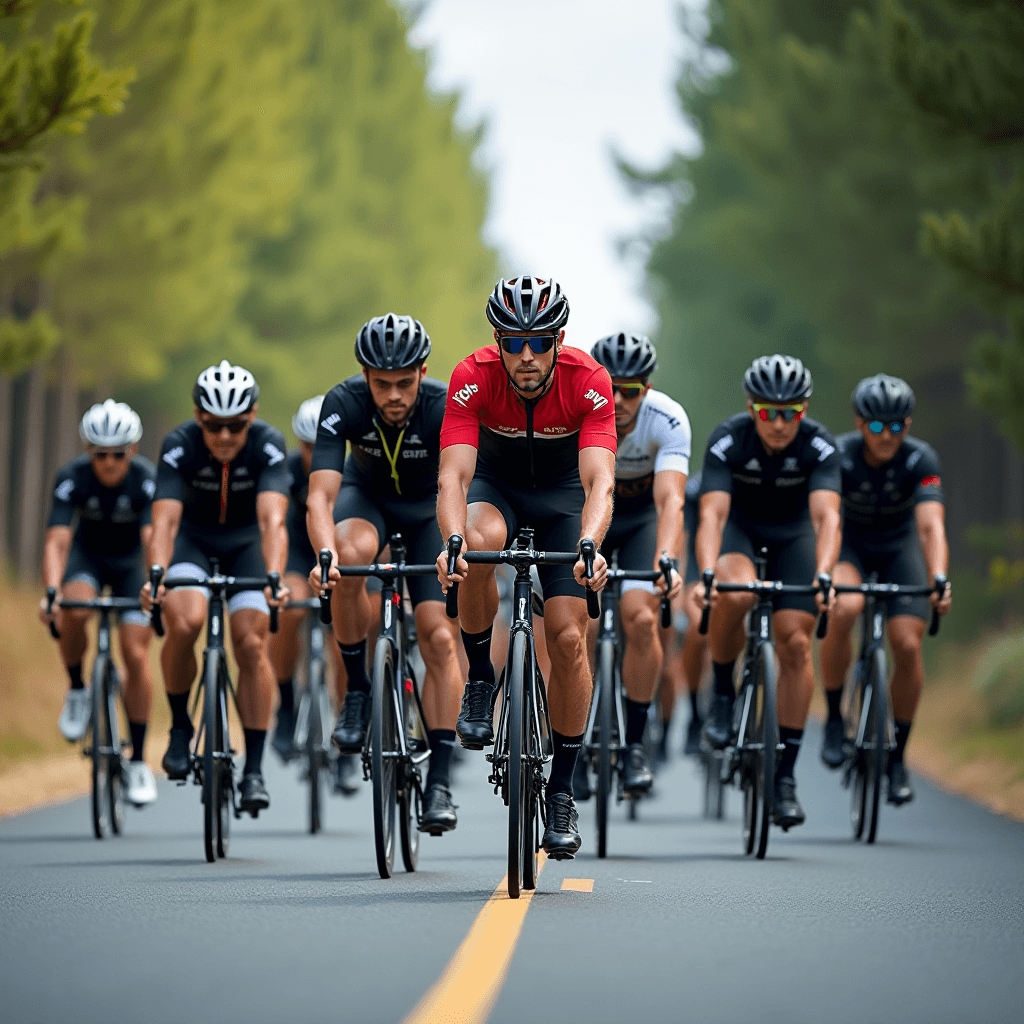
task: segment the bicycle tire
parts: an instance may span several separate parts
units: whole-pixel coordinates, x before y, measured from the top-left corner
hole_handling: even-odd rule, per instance
[[[598,723],[599,731],[596,816],[597,820],[597,854],[599,858],[607,858],[607,846],[608,816],[612,784],[611,750],[613,739],[613,713],[615,652],[614,641],[606,639],[601,641],[598,659],[598,678],[599,688]]]
[[[317,834],[322,827],[321,757],[320,748],[323,725],[320,720],[320,689],[323,685],[323,663],[319,659],[310,658],[307,671],[307,692],[306,696],[308,703],[307,726],[305,741],[305,753],[308,770],[308,826],[310,834]]]
[[[756,854],[757,859],[763,859],[766,854],[773,815],[773,806],[777,744],[779,740],[779,728],[777,706],[777,667],[773,649],[767,645],[762,647],[760,665],[761,670],[759,704],[758,740],[761,746],[758,759],[760,798],[760,826],[757,837]]]
[[[109,768],[107,756],[101,751],[109,745],[109,730],[107,726],[107,704],[104,695],[108,658],[105,654],[97,654],[93,666],[91,692],[91,813],[94,836],[98,839],[104,839],[110,829],[108,776]]]
[[[394,654],[391,641],[386,637],[379,637],[375,651],[372,684],[372,704],[370,742],[375,848],[378,869],[381,879],[392,878],[394,864],[398,761],[385,755],[399,752],[393,695],[394,677]]]
[[[880,814],[882,782],[887,766],[887,717],[888,703],[887,668],[884,650],[880,647],[875,651],[871,669],[872,698],[868,724],[868,734],[872,745],[868,768],[868,785],[865,792],[868,799],[865,841],[870,845],[875,842]]]
[[[420,803],[420,792],[415,779],[416,767],[410,762],[404,765],[404,784],[399,795],[399,809],[400,841],[403,864],[407,872],[417,871],[420,838],[418,827],[421,810]],[[409,688],[417,686],[411,670],[406,685],[404,704],[405,733],[407,745],[413,740],[426,740],[426,731],[420,719],[416,697]]]
[[[722,757],[719,751],[711,751],[702,758],[705,775],[703,817],[708,820],[721,820],[724,815],[724,786],[721,779]]]
[[[109,730],[109,748],[107,780],[109,816],[112,833],[119,836],[123,832],[125,789],[124,768],[118,718],[118,700],[120,688],[116,670],[112,662],[108,658],[104,692]]]
[[[519,899],[522,886],[522,869],[525,853],[524,837],[527,817],[526,804],[530,788],[524,764],[524,755],[526,751],[527,721],[525,702],[525,662],[527,645],[525,632],[520,630],[513,636],[511,661],[512,671],[507,692],[509,704],[508,723],[508,757],[507,766],[508,788],[508,894],[510,899]]]
[[[867,752],[862,744],[855,747],[852,774],[851,799],[851,824],[854,840],[862,840],[867,816],[868,791],[867,768]],[[856,717],[852,724],[852,733],[855,744],[860,734],[860,724],[864,716],[864,705],[866,697],[870,700],[870,693],[866,692],[868,671],[864,663],[858,663],[854,675],[856,690],[852,706],[856,711]],[[865,736],[869,736],[869,725],[865,721]],[[847,728],[847,734],[851,735],[851,730]]]
[[[539,762],[540,752],[537,736],[531,726],[534,721],[535,700],[539,685],[536,681],[539,675],[539,669],[534,659],[530,672],[525,659],[532,658],[527,644],[524,653],[524,685],[529,678],[530,684],[524,691],[525,728],[526,732],[524,747],[529,759],[524,774],[524,816],[522,834],[522,889],[529,891],[536,889],[538,873],[537,864],[537,852],[539,847],[537,833],[539,814],[538,804],[542,788],[538,783],[536,766]]]
[[[214,863],[218,858],[218,849],[220,845],[220,808],[222,789],[220,780],[221,762],[217,755],[221,752],[218,731],[218,690],[221,652],[211,648],[206,654],[203,676],[203,713],[202,726],[204,739],[202,796],[204,813],[204,850],[207,863]]]

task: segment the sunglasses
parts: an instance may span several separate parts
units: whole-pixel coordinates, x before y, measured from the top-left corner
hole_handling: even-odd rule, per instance
[[[97,461],[104,461],[109,458],[119,461],[127,458],[127,452],[122,449],[117,450],[98,450],[93,452],[91,458]]]
[[[202,419],[201,423],[203,430],[215,435],[219,434],[225,429],[232,435],[240,434],[248,425],[248,419],[238,419],[226,421]]]
[[[632,383],[618,384],[612,383],[612,394],[621,393],[624,399],[629,400],[635,399],[643,395],[646,389],[646,384],[642,383]]]
[[[885,422],[878,420],[871,420],[867,425],[869,430],[874,434],[880,435],[887,426],[891,434],[898,435],[904,431],[905,427],[905,420],[896,420]]]
[[[557,340],[558,335],[544,335],[514,336],[499,334],[498,341],[502,349],[507,353],[517,355],[522,352],[524,345],[528,345],[534,354],[545,353],[552,349]]]
[[[753,408],[755,412],[762,421],[773,422],[780,414],[787,423],[801,420],[805,414],[805,410],[802,404],[797,405],[777,406],[754,403]]]

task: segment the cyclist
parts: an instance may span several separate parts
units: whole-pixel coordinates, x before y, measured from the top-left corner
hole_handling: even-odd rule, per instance
[[[688,478],[686,488],[686,503],[684,507],[684,525],[686,534],[687,554],[683,602],[687,623],[683,639],[681,661],[691,708],[684,751],[685,755],[696,755],[700,749],[700,738],[703,721],[699,706],[699,694],[708,654],[707,637],[699,632],[703,592],[695,546],[698,528],[702,472],[699,471]]]
[[[859,585],[869,573],[877,573],[879,582],[924,586],[938,574],[947,574],[948,557],[939,461],[935,451],[923,441],[907,436],[916,399],[912,388],[901,379],[881,374],[861,380],[852,395],[856,429],[837,438],[842,471],[843,542],[834,578],[837,583]],[[895,663],[892,684],[892,700],[897,746],[890,754],[887,776],[887,801],[898,806],[913,799],[913,790],[904,763],[904,752],[923,684],[921,644],[931,603],[944,616],[952,606],[949,586],[942,597],[888,597],[888,637]],[[841,703],[843,681],[851,659],[851,630],[864,605],[861,595],[842,595],[838,600],[828,633],[821,646],[821,667],[829,710],[821,756],[827,767],[838,768],[846,761]]]
[[[812,389],[812,376],[800,360],[779,354],[756,358],[743,377],[748,410],[723,421],[710,436],[703,464],[700,518],[696,543],[697,562],[702,568],[713,568],[719,581],[741,583],[756,579],[754,558],[761,547],[768,547],[768,578],[791,584],[812,584],[817,573],[830,573],[838,555],[840,542],[840,472],[835,440],[823,426],[805,416]],[[774,600],[774,633],[779,666],[778,699],[781,751],[776,770],[773,813],[774,822],[787,830],[806,819],[797,797],[794,770],[813,691],[811,640],[816,611],[825,605],[820,596],[780,595]],[[730,742],[733,727],[734,665],[745,641],[744,617],[755,601],[752,595],[713,592],[709,636],[714,672],[714,693],[704,735],[712,747],[723,748]]]
[[[611,382],[607,371],[586,352],[562,344],[570,307],[557,281],[525,276],[498,282],[485,309],[497,343],[477,350],[456,367],[448,388],[438,485],[438,517],[442,536],[463,535],[469,550],[500,550],[515,537],[519,526],[532,526],[537,549],[572,551],[584,537],[601,544],[611,519],[616,439]],[[545,601],[544,627],[552,670],[548,687],[553,746],[543,847],[554,858],[573,858],[581,843],[571,785],[589,710],[592,682],[586,651],[587,614],[582,586],[584,566],[581,560],[573,566],[539,566]],[[476,750],[493,743],[493,710],[498,692],[490,656],[492,624],[499,602],[493,566],[458,561],[456,574],[449,576],[446,551],[436,559],[443,587],[461,580],[460,620],[470,668],[457,729],[463,746]],[[606,580],[605,558],[597,553],[592,586],[598,592]]]
[[[82,418],[78,432],[89,450],[58,470],[45,540],[41,572],[43,584],[70,600],[91,600],[109,583],[114,597],[136,598],[144,580],[143,550],[151,534],[151,509],[156,468],[136,451],[143,432],[140,417],[128,406],[110,399],[91,407]],[[133,754],[128,766],[126,796],[136,807],[153,802],[157,795],[153,774],[144,761],[144,743],[153,697],[148,652],[151,636],[148,617],[140,610],[119,615],[119,640],[126,671],[125,696]],[[60,653],[71,682],[58,723],[64,737],[73,743],[83,737],[90,722],[91,702],[81,674],[87,643],[86,626],[90,613],[81,609],[58,612]],[[53,620],[44,598],[40,606],[40,619],[47,625]]]
[[[616,438],[614,515],[601,547],[606,558],[618,549],[620,569],[658,569],[659,558],[668,553],[678,567],[676,555],[681,545],[686,482],[691,445],[691,431],[688,417],[680,405],[664,393],[653,389],[649,379],[657,367],[656,349],[647,337],[620,332],[600,339],[592,346],[591,355],[608,370],[612,381]],[[664,591],[664,580],[657,584],[628,580],[622,582],[619,609],[625,640],[621,671],[626,694],[626,752],[622,785],[627,794],[642,794],[650,791],[654,777],[642,744],[650,706],[660,681],[663,664],[663,650],[659,626],[659,597]],[[675,572],[670,599],[682,592],[682,578]]]
[[[370,684],[366,671],[366,640],[371,622],[371,603],[362,577],[340,577],[336,565],[370,564],[388,543],[392,533],[401,533],[410,563],[428,563],[441,541],[434,510],[440,437],[446,390],[444,383],[425,376],[431,341],[420,321],[391,313],[368,320],[358,332],[354,353],[364,371],[336,385],[324,399],[310,473],[307,522],[313,548],[331,550],[334,630],[348,677],[348,689],[332,738],[341,754],[357,754],[363,747],[370,714]],[[422,693],[431,753],[419,829],[433,832],[454,830],[458,821],[449,790],[460,684],[455,626],[445,615],[442,589],[430,577],[409,577],[407,584],[416,622],[419,649],[426,669]],[[320,569],[317,565],[309,575],[310,585],[320,592]],[[352,449],[346,460],[346,440]]]
[[[202,371],[193,389],[194,418],[171,431],[163,441],[157,472],[149,563],[167,566],[166,580],[201,579],[212,572],[212,559],[217,559],[222,574],[254,578],[285,570],[288,542],[286,524],[288,494],[284,434],[256,416],[259,387],[250,372],[225,360]],[[272,708],[274,675],[267,651],[269,601],[280,605],[288,596],[284,585],[275,600],[268,589],[234,594],[228,602],[232,643],[238,667],[238,704],[245,735],[245,760],[238,804],[243,811],[257,812],[270,806],[262,774],[262,756]],[[162,604],[167,634],[160,657],[172,716],[170,742],[162,764],[169,779],[186,779],[190,767],[189,746],[193,731],[188,711],[189,692],[197,671],[194,646],[206,622],[208,592],[202,587],[184,587],[165,592],[162,584],[155,599]],[[144,604],[152,603],[148,581],[142,589]]]

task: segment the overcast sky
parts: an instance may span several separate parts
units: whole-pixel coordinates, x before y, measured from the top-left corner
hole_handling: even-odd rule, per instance
[[[499,248],[505,272],[554,276],[563,285],[572,307],[566,340],[587,347],[600,336],[619,330],[653,331],[657,319],[646,293],[640,259],[624,260],[619,254],[619,242],[664,219],[664,208],[640,201],[624,187],[611,156],[613,150],[644,169],[661,166],[675,150],[694,152],[698,142],[680,113],[674,88],[685,50],[678,19],[679,0],[518,0],[512,4],[495,0],[432,0],[410,32],[410,43],[431,52],[431,88],[462,93],[459,119],[466,125],[485,119],[488,126],[480,157],[491,175],[492,195],[485,239]]]

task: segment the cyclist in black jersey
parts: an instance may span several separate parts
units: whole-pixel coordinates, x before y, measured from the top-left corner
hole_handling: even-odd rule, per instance
[[[389,314],[369,320],[359,331],[354,352],[364,372],[337,384],[324,398],[312,461],[307,504],[307,530],[314,549],[332,552],[331,588],[335,634],[348,677],[348,689],[332,738],[342,755],[358,753],[363,745],[370,716],[370,684],[366,672],[366,640],[371,624],[371,606],[362,577],[341,577],[336,566],[371,564],[395,532],[401,533],[409,564],[432,564],[442,542],[435,515],[440,436],[447,391],[445,384],[426,376],[426,360],[432,344],[421,323],[413,318]],[[446,618],[440,582],[429,577],[411,577],[406,581],[415,616],[419,647],[426,669],[423,696],[431,752],[420,829],[431,833],[455,829],[457,818],[450,791],[451,764],[462,683],[458,662],[456,625]],[[310,586],[320,591],[320,567],[315,565],[309,575]]]
[[[843,527],[841,552],[834,576],[835,582],[854,586],[875,572],[879,582],[925,586],[949,567],[940,466],[936,452],[923,441],[907,435],[916,398],[912,389],[901,379],[881,374],[860,381],[852,396],[856,430],[840,436],[837,441],[841,463]],[[888,597],[888,637],[895,665],[891,688],[897,747],[890,754],[887,776],[887,800],[896,806],[912,800],[913,792],[904,763],[904,752],[923,684],[922,640],[931,603],[944,616],[951,607],[951,594],[948,584],[943,597]],[[821,646],[821,662],[828,712],[821,758],[829,768],[839,768],[846,760],[841,702],[843,682],[851,659],[851,632],[864,604],[861,595],[840,595],[828,633]]]
[[[57,589],[58,599],[91,600],[108,584],[115,597],[136,598],[145,578],[143,550],[151,534],[151,506],[155,485],[155,466],[136,452],[143,431],[139,416],[128,406],[109,399],[85,412],[78,431],[89,450],[61,468],[57,474],[44,546],[41,574],[44,586]],[[138,807],[157,798],[154,776],[144,761],[144,744],[153,696],[148,651],[152,635],[146,614],[128,611],[119,616],[119,640],[126,671],[125,696],[133,754],[127,770],[127,799]],[[82,662],[88,646],[86,627],[91,612],[80,610],[50,612],[45,598],[40,605],[40,618],[46,625],[55,619],[60,632],[59,649],[71,682],[59,722],[61,732],[71,743],[84,737],[90,718],[90,698],[82,676]]]
[[[700,520],[695,547],[700,569],[713,569],[718,580],[738,584],[756,579],[754,560],[760,548],[768,547],[768,578],[791,584],[814,584],[817,573],[830,573],[840,551],[839,462],[834,438],[822,425],[805,417],[813,380],[800,360],[774,354],[756,359],[743,378],[748,410],[725,421],[710,435],[703,464]],[[796,794],[794,769],[813,692],[811,637],[816,614],[826,599],[780,594],[775,600],[774,631],[779,667],[778,702],[780,737],[785,747],[778,760],[773,806],[774,822],[786,829],[802,823],[805,817]],[[709,636],[714,672],[714,696],[704,735],[713,747],[724,748],[731,738],[735,662],[745,643],[744,617],[754,602],[753,595],[713,592]]]
[[[202,579],[212,571],[212,559],[217,559],[222,574],[246,577],[265,576],[269,570],[284,573],[287,554],[288,489],[284,438],[280,431],[256,417],[259,389],[251,373],[226,361],[202,371],[193,390],[195,417],[168,434],[161,447],[153,509],[153,537],[149,552],[149,563],[168,567],[165,579]],[[246,751],[239,805],[242,810],[258,811],[270,806],[261,771],[263,750],[273,702],[274,676],[267,650],[269,601],[281,605],[289,595],[283,585],[276,600],[267,591],[237,593],[228,602],[232,643],[239,670],[237,693]],[[192,734],[187,699],[198,668],[193,648],[206,622],[208,594],[202,587],[185,587],[166,592],[162,585],[156,598],[163,606],[166,636],[160,658],[172,716],[170,743],[162,764],[170,779],[185,779],[189,769],[189,744]],[[145,606],[152,604],[148,581],[142,591]]]

